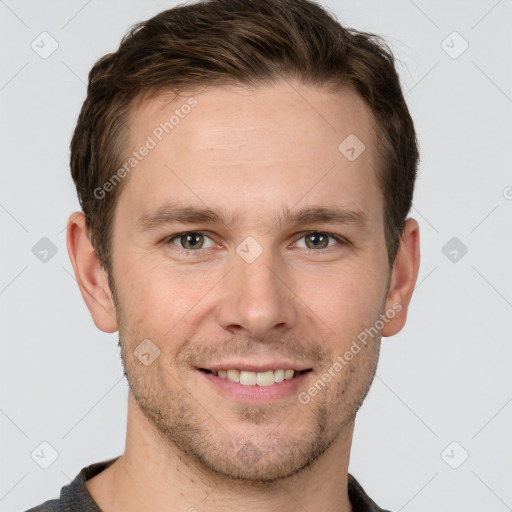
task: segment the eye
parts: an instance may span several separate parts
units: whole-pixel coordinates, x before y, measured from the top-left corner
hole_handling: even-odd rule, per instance
[[[305,248],[303,245],[301,248],[311,249],[315,250],[328,248],[336,244],[334,243],[329,244],[329,239],[334,242],[338,242],[342,244],[347,244],[342,238],[332,234],[318,231],[315,231],[304,234],[300,240],[305,239]]]
[[[193,251],[200,249],[209,248],[213,247],[215,245],[213,241],[207,236],[203,233],[199,232],[185,232],[174,235],[170,238],[168,238],[166,243],[170,243],[178,246],[178,248],[186,250]],[[210,240],[210,245],[205,245],[205,240]],[[175,240],[179,242],[175,244],[173,241]]]

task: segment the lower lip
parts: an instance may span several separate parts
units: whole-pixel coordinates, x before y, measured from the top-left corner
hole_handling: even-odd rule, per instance
[[[302,385],[311,371],[300,374],[296,377],[289,379],[267,386],[249,386],[234,382],[226,378],[222,378],[218,376],[198,370],[199,373],[215,386],[232,399],[245,403],[266,403],[275,401],[297,393],[297,389]]]

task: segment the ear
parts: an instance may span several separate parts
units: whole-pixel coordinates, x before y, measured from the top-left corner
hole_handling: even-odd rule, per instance
[[[67,228],[67,249],[81,294],[90,312],[95,325],[102,331],[110,333],[118,330],[115,307],[111,291],[108,285],[107,275],[102,267],[89,239],[88,230],[83,212],[74,212],[69,218]]]
[[[388,320],[382,330],[382,336],[386,337],[394,335],[401,331],[406,322],[409,303],[412,296],[417,279],[420,261],[419,232],[419,226],[416,220],[410,218],[406,220],[399,248],[394,263],[388,292],[385,304],[385,312],[392,311],[396,314],[392,317],[388,312]]]

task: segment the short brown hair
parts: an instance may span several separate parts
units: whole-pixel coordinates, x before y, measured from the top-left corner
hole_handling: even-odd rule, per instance
[[[161,92],[179,92],[224,85],[241,85],[256,86],[274,83],[281,79],[292,78],[304,84],[331,91],[352,88],[366,101],[375,118],[382,163],[378,178],[384,201],[384,226],[389,265],[393,266],[406,218],[411,206],[419,156],[414,126],[402,93],[391,50],[382,39],[375,35],[343,27],[326,9],[310,0],[206,0],[177,6],[132,27],[122,40],[117,51],[103,56],[90,71],[87,93],[71,142],[71,171],[90,234],[91,242],[103,267],[110,276],[112,227],[116,204],[126,178],[101,200],[93,193],[106,182],[126,159],[128,134],[127,118],[134,101],[154,96]]]

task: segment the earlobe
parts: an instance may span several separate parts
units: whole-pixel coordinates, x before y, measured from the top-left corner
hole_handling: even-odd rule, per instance
[[[387,337],[398,333],[404,327],[407,317],[407,312],[417,279],[420,261],[419,230],[419,225],[415,219],[410,218],[406,220],[401,241],[394,264],[385,306],[385,310],[388,320],[382,330],[382,336]]]
[[[81,294],[91,314],[93,320],[98,329],[110,333],[118,330],[115,308],[106,273],[102,267],[89,239],[84,212],[74,212],[69,218],[67,228],[67,249]]]

